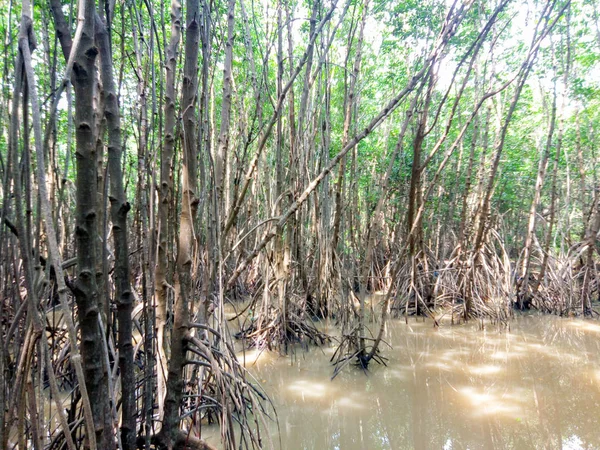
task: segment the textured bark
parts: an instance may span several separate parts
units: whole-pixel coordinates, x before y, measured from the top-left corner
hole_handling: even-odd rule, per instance
[[[196,163],[197,153],[196,91],[198,83],[198,63],[200,24],[200,11],[199,0],[187,0],[186,17],[186,38],[182,95],[183,139],[183,151],[181,176],[182,190],[182,202],[179,226],[178,252],[176,264],[177,270],[174,310],[174,323],[171,340],[171,349],[164,409],[163,433],[170,445],[175,445],[180,418],[179,411],[183,399],[184,371],[186,348],[185,337],[189,331],[190,314],[192,295],[192,270],[194,263],[194,222],[198,205]],[[205,318],[200,316],[200,322],[204,322]]]
[[[108,32],[101,18],[96,15],[96,38],[98,43],[102,84],[104,91],[105,107],[104,112],[108,135],[108,163],[110,194],[109,198],[115,254],[115,296],[117,308],[119,364],[121,375],[121,442],[124,450],[131,450],[135,448],[136,427],[135,382],[133,358],[132,331],[132,307],[133,295],[130,284],[129,271],[127,216],[130,206],[126,199],[123,182],[120,114],[117,93],[113,76],[113,65]]]
[[[220,217],[228,212],[227,200],[229,187],[225,183],[228,178],[227,174],[230,170],[228,166],[229,134],[232,97],[232,86],[233,82],[232,77],[233,46],[234,28],[234,16],[236,0],[228,0],[227,23],[227,39],[225,43],[225,56],[223,74],[223,92],[221,108],[221,121],[219,135],[217,143],[217,152],[215,160],[215,183],[217,195],[217,204]]]
[[[62,8],[62,2],[59,0],[49,0],[55,26],[56,35],[60,41],[61,47],[65,61],[69,60],[72,48],[72,41],[69,29],[69,26],[64,15]]]
[[[100,449],[109,449],[114,447],[113,431],[110,416],[108,385],[108,376],[104,362],[107,358],[103,346],[104,337],[100,326],[98,288],[96,280],[96,270],[97,264],[96,245],[98,232],[97,209],[98,204],[96,184],[97,176],[95,132],[93,128],[95,123],[94,94],[96,87],[95,64],[98,51],[94,44],[95,1],[90,0],[81,3],[85,10],[78,13],[83,21],[81,39],[75,55],[72,80],[74,88],[76,105],[75,116],[76,138],[76,227],[75,234],[77,254],[77,278],[74,289],[81,332],[81,348],[86,385],[92,402],[92,407],[97,444]]]
[[[112,437],[112,427],[110,423],[108,389],[107,383],[95,383],[99,378],[102,382],[102,375],[106,381],[106,375],[101,371],[95,371],[90,359],[94,357],[94,351],[100,346],[99,357],[104,357],[102,341],[103,335],[95,341],[96,347],[86,346],[86,339],[99,330],[99,322],[95,321],[96,328],[84,328],[84,324],[80,321],[83,361],[79,352],[77,334],[70,312],[67,299],[67,289],[63,272],[63,266],[53,223],[52,212],[46,186],[46,177],[44,165],[44,152],[42,146],[41,118],[39,112],[39,103],[35,83],[35,78],[29,51],[30,47],[29,43],[23,42],[21,48],[28,78],[31,82],[29,88],[32,105],[33,126],[35,138],[38,186],[41,210],[46,227],[47,241],[50,259],[56,273],[57,291],[59,299],[66,322],[71,346],[71,363],[74,368],[80,391],[85,421],[87,444],[92,450],[96,449],[98,444],[107,449],[113,448],[114,444]],[[96,395],[102,395],[92,408],[89,392],[90,387],[95,390]],[[88,25],[84,11],[80,11],[81,22],[78,31],[83,30]],[[81,7],[85,9],[90,6],[82,2]],[[76,51],[80,52],[82,47],[75,45]],[[73,54],[69,54],[68,60],[73,60]],[[79,312],[80,317],[84,313],[80,307]],[[60,17],[55,17],[55,21],[60,22]],[[65,37],[65,42],[69,44],[70,40]],[[73,53],[73,47],[69,46],[69,50]],[[78,290],[76,285],[75,290],[76,296]],[[55,11],[60,15],[63,11]],[[90,308],[93,311],[93,301]],[[72,441],[68,445],[72,448]]]
[[[172,196],[172,179],[171,170],[175,140],[175,122],[176,118],[175,103],[175,82],[179,43],[181,34],[181,4],[179,0],[171,0],[171,36],[166,52],[166,69],[164,115],[165,120],[164,135],[160,164],[160,184],[158,196],[158,233],[157,240],[158,244],[157,261],[155,275],[156,316],[157,338],[157,392],[159,407],[159,415],[163,414],[164,406],[163,402],[166,388],[166,376],[168,355],[166,333],[167,309],[167,295],[171,287],[167,279],[167,272],[169,264],[169,242],[171,230],[169,225],[170,207]]]

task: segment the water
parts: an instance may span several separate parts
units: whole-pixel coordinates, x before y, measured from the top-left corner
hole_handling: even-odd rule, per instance
[[[267,353],[246,352],[246,365],[262,384],[276,405],[279,419],[279,432],[275,426],[270,434],[277,448],[288,450],[305,449],[395,449],[600,449],[600,428],[597,416],[600,412],[600,323],[547,316],[527,316],[512,320],[509,332],[489,325],[482,331],[477,323],[434,328],[431,322],[413,318],[407,325],[403,320],[389,322],[385,338],[394,348],[383,348],[383,354],[389,359],[387,368],[373,364],[368,375],[353,367],[346,369],[331,382],[332,367],[329,361],[334,348],[314,348],[307,352],[298,351],[293,358]]]

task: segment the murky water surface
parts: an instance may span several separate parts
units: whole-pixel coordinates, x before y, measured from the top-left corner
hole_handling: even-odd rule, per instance
[[[597,322],[544,316],[529,316],[515,319],[506,332],[487,324],[485,331],[478,330],[482,324],[447,325],[435,330],[431,322],[418,319],[391,321],[388,326],[386,339],[394,349],[384,348],[384,355],[389,358],[388,367],[373,365],[368,375],[355,368],[347,368],[331,382],[332,367],[329,361],[333,348],[298,351],[293,358],[264,353],[259,357],[252,351],[246,353],[246,364],[273,399],[279,415],[279,432],[275,426],[271,434],[277,449],[280,438],[282,449],[342,449],[600,449],[600,326]]]

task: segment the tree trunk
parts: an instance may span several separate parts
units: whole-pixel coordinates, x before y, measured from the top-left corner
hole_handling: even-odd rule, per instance
[[[100,67],[105,103],[105,113],[108,135],[108,161],[111,217],[115,254],[115,296],[117,308],[119,365],[121,373],[121,442],[124,450],[131,450],[135,449],[136,427],[136,404],[135,399],[136,385],[134,371],[132,336],[132,310],[133,294],[131,290],[129,275],[129,259],[127,217],[130,206],[126,199],[123,183],[120,112],[117,93],[113,77],[113,65],[108,32],[101,18],[96,15],[96,35],[101,62]]]
[[[163,434],[166,438],[169,446],[176,442],[180,418],[179,410],[183,400],[184,380],[184,371],[186,348],[185,339],[189,332],[190,312],[193,297],[192,280],[192,270],[195,266],[196,256],[194,252],[194,223],[199,201],[196,193],[197,185],[196,163],[197,153],[197,142],[196,93],[198,82],[198,62],[200,27],[200,7],[199,0],[187,0],[186,17],[186,38],[182,95],[183,139],[182,172],[181,170],[182,201],[179,225],[178,252],[176,264],[177,270],[174,309],[174,322],[171,340],[171,356],[169,364],[164,410]],[[200,316],[200,323],[204,323],[207,318]]]
[[[533,199],[530,208],[527,231],[523,252],[523,256],[521,278],[518,283],[518,290],[519,308],[524,309],[524,302],[528,301],[529,276],[530,274],[532,254],[531,249],[534,238],[537,213],[537,209],[540,199],[553,138],[556,121],[556,83],[554,83],[554,88],[550,120],[546,142],[541,153],[540,158]]]
[[[155,276],[157,346],[157,393],[160,417],[164,411],[164,405],[163,401],[166,390],[166,375],[169,356],[166,325],[167,321],[167,297],[172,288],[168,281],[167,276],[169,265],[169,246],[172,230],[170,226],[171,202],[173,198],[173,182],[171,169],[175,144],[175,127],[176,115],[175,104],[176,100],[175,83],[178,53],[181,31],[181,4],[179,0],[171,0],[171,36],[166,52],[166,69],[164,115],[165,119],[164,138],[161,155],[160,166],[160,184],[158,196],[158,234],[157,238],[158,248]]]
[[[75,119],[76,135],[76,220],[77,278],[74,290],[77,304],[81,334],[83,364],[88,392],[91,399],[98,449],[109,449],[114,447],[113,431],[110,413],[107,369],[104,363],[107,359],[103,343],[105,338],[100,325],[99,294],[96,277],[97,259],[96,248],[98,229],[97,169],[96,146],[94,127],[95,122],[94,93],[96,88],[95,65],[98,50],[94,44],[95,2],[91,0],[86,0],[80,4],[85,8],[79,12],[80,20],[83,20],[81,39],[76,51],[73,69],[73,81],[76,103]]]
[[[231,112],[233,75],[232,73],[233,53],[234,23],[234,13],[236,0],[228,0],[227,23],[227,39],[225,43],[225,57],[223,73],[223,93],[221,107],[221,121],[219,135],[217,142],[217,151],[215,159],[215,181],[217,197],[217,209],[220,218],[229,211],[226,199],[228,195],[229,186],[224,183],[228,178],[227,174],[229,170],[228,164],[229,134]],[[219,227],[218,234],[223,224],[219,219]]]

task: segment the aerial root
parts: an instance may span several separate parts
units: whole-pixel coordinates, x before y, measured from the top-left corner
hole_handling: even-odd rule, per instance
[[[190,324],[191,330],[199,330],[198,334],[191,331],[184,336],[190,356],[185,363],[192,369],[191,381],[186,384],[181,414],[181,418],[188,421],[190,427],[199,427],[202,422],[216,422],[220,424],[222,438],[226,449],[240,448],[251,449],[264,448],[264,443],[260,431],[266,425],[266,419],[271,419],[267,405],[271,406],[267,397],[254,382],[248,381],[248,373],[237,358],[234,348],[220,332],[205,324]],[[168,443],[175,443],[173,449],[206,450],[216,449],[212,445],[187,433],[169,438],[160,432],[152,437],[152,442],[160,449],[169,449]],[[233,422],[238,426],[240,433],[234,432]]]
[[[332,380],[347,366],[353,363],[362,369],[366,372],[371,361],[372,360],[387,367],[386,362],[388,359],[380,355],[380,350],[373,347],[379,343],[376,338],[364,336],[363,340],[371,345],[366,345],[362,349],[360,344],[359,329],[357,325],[348,333],[343,334],[335,351],[330,360],[334,367],[334,372],[331,378]],[[389,346],[384,340],[379,341]]]
[[[283,347],[287,351],[287,346],[294,343],[322,345],[329,341],[329,336],[318,329],[314,324],[307,313],[291,301],[286,308],[285,315],[280,307],[270,306],[259,311],[256,316],[251,318],[249,324],[241,329],[234,337],[245,340],[248,346],[252,348],[266,348],[271,350]]]

